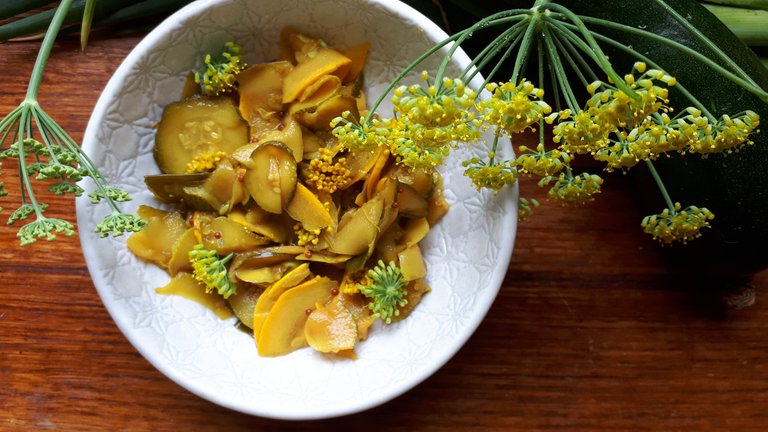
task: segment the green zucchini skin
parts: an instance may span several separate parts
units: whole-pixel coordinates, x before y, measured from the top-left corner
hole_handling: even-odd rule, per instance
[[[753,136],[754,144],[732,155],[710,155],[706,160],[697,155],[662,157],[655,163],[673,200],[682,204],[709,208],[717,217],[711,222],[712,228],[703,230],[703,236],[686,244],[658,249],[668,257],[668,262],[680,270],[723,276],[720,280],[734,280],[768,267],[768,148],[768,127],[762,126],[764,131]],[[589,28],[609,36],[649,57],[671,74],[716,115],[735,114],[747,109],[757,112],[763,122],[768,122],[768,104],[734,84],[688,56],[661,43],[588,24]],[[685,44],[702,53],[709,53],[708,48],[654,0],[636,0],[631,3],[614,1],[581,0],[557,2],[581,15],[604,19],[640,28]],[[663,0],[712,40],[764,89],[768,89],[768,72],[760,63],[758,57],[705,8],[693,0]],[[631,170],[637,181],[638,206],[644,214],[659,213],[665,206],[656,186],[650,181],[644,166],[639,165]],[[458,30],[471,26],[477,19],[444,0],[443,5],[452,30]],[[635,59],[605,46],[605,51],[620,76],[627,73]],[[471,56],[488,44],[493,30],[476,32],[464,47]],[[506,0],[482,5],[494,11],[532,6],[533,1],[516,1]],[[678,109],[691,105],[686,99],[672,90],[669,104]],[[508,75],[497,75],[498,80],[505,79]]]

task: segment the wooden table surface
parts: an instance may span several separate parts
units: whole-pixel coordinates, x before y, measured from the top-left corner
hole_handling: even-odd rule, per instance
[[[719,295],[701,292],[689,278],[665,266],[656,243],[639,231],[640,214],[626,178],[620,175],[607,179],[601,198],[586,208],[564,208],[546,202],[519,228],[513,259],[498,298],[474,336],[442,369],[405,395],[369,411],[336,419],[306,422],[285,422],[247,416],[215,405],[189,393],[156,371],[126,340],[108,316],[88,275],[77,236],[19,248],[14,227],[0,227],[0,430],[300,430],[321,430],[636,431],[768,431],[768,303],[759,296],[768,279],[765,273],[757,275],[758,299],[754,306],[740,310],[724,307]],[[39,95],[42,106],[79,141],[91,111],[107,79],[140,38],[136,36],[95,39],[83,54],[73,39],[56,45]],[[38,47],[36,42],[0,44],[0,112],[6,113],[21,101]],[[10,196],[0,199],[3,222],[20,199],[13,164],[7,161],[1,172]],[[74,220],[73,200],[44,196],[50,207],[47,214]],[[521,180],[524,196],[542,196],[532,180]]]

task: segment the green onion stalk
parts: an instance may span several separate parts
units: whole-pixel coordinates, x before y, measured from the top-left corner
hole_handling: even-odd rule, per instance
[[[674,201],[653,163],[660,155],[697,153],[705,157],[714,153],[730,153],[752,144],[751,135],[756,132],[760,117],[751,109],[736,113],[720,113],[703,103],[647,55],[609,37],[610,32],[624,32],[676,50],[768,103],[768,94],[722,50],[662,0],[655,0],[666,13],[686,28],[714,54],[709,57],[678,42],[646,30],[598,18],[579,15],[554,0],[537,0],[532,7],[485,14],[475,23],[437,43],[400,72],[362,118],[353,118],[346,112],[331,123],[341,143],[351,149],[386,145],[400,163],[419,169],[438,166],[453,148],[478,140],[484,130],[495,131],[488,154],[463,161],[464,171],[477,188],[497,189],[513,183],[523,174],[539,177],[539,186],[548,188],[547,197],[569,204],[583,204],[593,200],[604,180],[597,174],[577,171],[571,162],[578,157],[590,157],[605,164],[604,170],[626,172],[641,163],[648,168],[666,205],[662,212],[643,218],[642,229],[663,244],[683,243],[698,237],[714,216],[708,209]],[[494,35],[488,45],[476,53],[469,66],[455,76],[448,76],[452,57],[471,36],[492,29]],[[538,129],[538,143],[532,148],[520,145],[518,154],[510,159],[500,158],[497,151],[500,138]],[[433,56],[443,56],[435,71],[421,73],[422,84],[402,85],[402,81]],[[608,47],[636,60],[631,70],[619,73],[603,50]],[[674,87],[678,96],[687,99],[688,107],[674,110],[670,109],[670,89]],[[383,118],[379,106],[390,96],[395,109],[391,118]],[[481,87],[475,91],[465,86],[482,70],[487,73]],[[527,216],[538,202],[521,197],[521,216]],[[544,127],[552,126],[553,142],[545,140]],[[471,12],[475,7],[460,0],[453,2]],[[544,100],[544,88],[552,95]]]
[[[0,121],[0,159],[17,159],[21,194],[21,205],[12,212],[7,222],[9,226],[24,221],[17,234],[22,246],[31,244],[39,239],[54,240],[58,233],[69,237],[75,233],[73,223],[63,219],[48,217],[44,214],[47,205],[38,199],[33,182],[40,180],[52,180],[49,191],[55,194],[81,196],[85,191],[76,183],[88,176],[95,184],[95,190],[89,193],[92,203],[105,203],[109,208],[111,213],[98,223],[96,231],[103,237],[137,231],[146,223],[134,215],[122,213],[117,203],[130,200],[129,195],[123,190],[110,184],[99,172],[94,164],[71,137],[44,111],[38,102],[38,92],[47,60],[50,54],[56,37],[74,0],[62,0],[56,9],[44,38],[32,71],[26,95],[21,103]],[[8,195],[5,186],[0,183],[0,195]]]

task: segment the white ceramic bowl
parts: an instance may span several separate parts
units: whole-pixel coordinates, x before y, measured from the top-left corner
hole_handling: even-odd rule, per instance
[[[487,150],[482,144],[470,150],[457,151],[442,170],[451,210],[424,242],[432,290],[409,318],[391,326],[375,326],[369,338],[358,346],[358,361],[329,359],[307,348],[279,358],[259,358],[251,336],[235,328],[234,321],[221,321],[202,306],[178,297],[156,295],[154,288],[167,284],[168,276],[160,269],[139,260],[127,251],[124,238],[99,239],[93,230],[107,209],[93,207],[86,196],[77,200],[77,214],[83,250],[95,286],[110,314],[130,342],[156,368],[186,389],[215,403],[249,414],[282,419],[316,419],[353,413],[384,403],[417,385],[448,361],[474,332],[493,302],[507,269],[516,233],[517,188],[508,188],[497,194],[476,191],[462,174],[459,161]],[[152,125],[159,119],[164,106],[178,99],[187,71],[200,65],[203,53],[217,51],[228,39],[240,43],[249,64],[275,58],[280,29],[288,25],[343,46],[366,41],[373,43],[366,71],[366,87],[371,101],[394,75],[425,49],[446,36],[436,25],[408,6],[391,0],[210,0],[190,4],[158,26],[129,55],[110,80],[96,106],[85,133],[83,147],[106,177],[132,194],[134,199],[122,207],[130,213],[141,204],[156,204],[143,185],[143,175],[160,173],[152,157],[154,134]],[[454,68],[468,64],[468,58],[462,53],[455,55]]]

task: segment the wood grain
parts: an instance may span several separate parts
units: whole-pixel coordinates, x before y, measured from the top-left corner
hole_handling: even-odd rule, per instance
[[[760,298],[754,306],[738,311],[724,307],[718,293],[702,292],[694,279],[666,265],[656,245],[639,231],[641,215],[633,198],[638,192],[620,175],[607,179],[601,199],[586,208],[564,208],[545,202],[518,231],[514,257],[499,295],[488,316],[464,348],[442,370],[402,397],[366,412],[337,419],[307,422],[283,422],[247,416],[214,405],[185,391],[150,366],[123,337],[103,307],[90,280],[76,236],[19,248],[13,226],[0,229],[0,424],[0,430],[315,430],[640,431],[765,431],[768,427],[768,308]],[[114,69],[140,39],[135,36],[95,40],[84,54],[73,39],[56,46],[40,92],[42,106],[79,141],[97,97]],[[0,44],[3,79],[0,88],[0,112],[6,113],[21,101],[37,49],[37,43]],[[6,160],[1,172],[10,196],[1,199],[3,221],[20,200],[13,163]],[[51,215],[75,219],[72,200],[43,196]],[[532,180],[520,181],[524,196],[542,196]],[[759,288],[768,282],[767,274],[759,274],[754,282]]]

